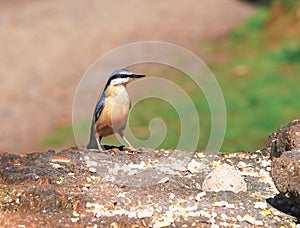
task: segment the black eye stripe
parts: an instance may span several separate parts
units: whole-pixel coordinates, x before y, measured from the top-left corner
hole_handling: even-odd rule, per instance
[[[119,74],[117,75],[113,75],[115,76],[111,77],[111,79],[122,78],[126,78],[130,76],[131,75],[123,74]]]
[[[130,75],[123,74],[119,76],[121,76],[121,78],[126,78]]]

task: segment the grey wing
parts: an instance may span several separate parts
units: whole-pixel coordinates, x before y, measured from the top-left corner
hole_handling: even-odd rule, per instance
[[[103,93],[95,108],[91,125],[90,138],[89,142],[87,146],[87,148],[91,149],[95,149],[99,148],[97,146],[95,135],[96,134],[95,129],[94,127],[96,122],[99,118],[104,107],[105,101],[105,93]]]
[[[101,114],[102,111],[104,107],[106,94],[105,95],[105,91],[101,96],[101,97],[96,106],[94,112],[93,119],[93,123],[95,123],[98,119]]]

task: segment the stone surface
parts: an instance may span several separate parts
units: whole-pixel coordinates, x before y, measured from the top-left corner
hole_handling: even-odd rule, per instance
[[[300,149],[296,150],[288,151],[282,153],[280,157],[274,157],[272,160],[272,176],[274,180],[275,185],[279,191],[280,192],[285,195],[295,200],[300,204]]]
[[[271,156],[272,160],[271,170],[271,174],[274,181],[275,185],[281,194],[299,203],[300,203],[300,119],[295,119],[286,126],[278,128],[276,132],[270,135],[265,150],[269,152]]]
[[[0,155],[0,224],[4,227],[160,227],[164,226],[181,227],[211,227],[215,226],[244,227],[260,225],[267,227],[295,227],[295,219],[287,213],[297,216],[297,208],[290,206],[283,213],[272,206],[276,202],[280,211],[282,199],[273,197],[278,193],[268,171],[269,167],[269,156],[258,152],[252,153],[222,154],[218,153],[209,155],[199,152],[191,152],[179,150],[164,150],[140,149],[134,153],[120,149],[118,153],[113,150],[108,150],[102,153],[91,151],[83,147],[66,149],[60,152],[50,151],[43,153],[34,153],[21,156],[5,153]],[[209,192],[200,191],[204,178],[214,170],[221,170],[220,166],[236,171],[245,179],[248,187],[247,191],[235,193],[231,191]],[[273,203],[265,205],[266,199],[270,199]],[[194,166],[198,167],[189,171],[188,167]],[[221,177],[227,179],[229,175]],[[266,161],[264,166],[262,161]]]
[[[282,126],[278,128],[276,132],[273,133],[269,136],[267,144],[265,149],[270,153],[272,157],[279,157],[282,153],[286,151],[290,151],[293,149],[300,149],[300,119],[295,119],[286,126],[282,127]]]

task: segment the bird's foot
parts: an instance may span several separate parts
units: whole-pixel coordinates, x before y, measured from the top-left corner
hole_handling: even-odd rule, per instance
[[[131,146],[127,146],[129,147],[123,147],[124,152],[125,151],[134,152],[138,152],[138,149],[135,148]]]

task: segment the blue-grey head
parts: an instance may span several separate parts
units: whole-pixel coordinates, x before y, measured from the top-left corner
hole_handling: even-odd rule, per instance
[[[107,85],[125,85],[129,82],[135,79],[141,78],[146,76],[145,75],[139,74],[135,74],[130,71],[126,69],[117,69],[119,70],[115,70],[111,75],[107,83]]]

